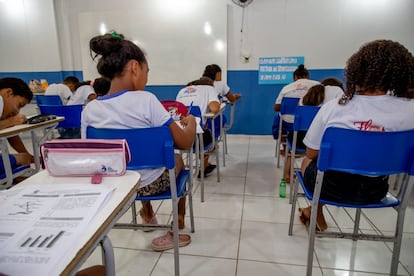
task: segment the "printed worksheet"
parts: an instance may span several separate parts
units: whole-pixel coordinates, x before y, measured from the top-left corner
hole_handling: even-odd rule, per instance
[[[11,189],[0,194],[0,273],[8,275],[49,275],[66,251],[76,245],[77,238],[83,231],[112,194],[113,189],[106,186],[71,184],[57,185],[34,185],[17,189]]]

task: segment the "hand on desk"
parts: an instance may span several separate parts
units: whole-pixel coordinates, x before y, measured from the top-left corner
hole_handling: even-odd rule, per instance
[[[0,121],[0,129],[4,129],[10,127],[18,125],[23,124],[25,123],[27,119],[25,115],[23,114],[16,114],[16,115],[8,117],[9,118]]]
[[[189,125],[194,124],[194,125],[196,124],[196,120],[194,116],[193,115],[189,115],[185,117],[181,117],[180,122],[183,127],[185,127]]]

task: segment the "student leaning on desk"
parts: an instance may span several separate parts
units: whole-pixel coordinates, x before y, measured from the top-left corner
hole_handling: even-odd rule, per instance
[[[33,98],[33,94],[27,84],[22,79],[8,77],[8,78],[0,78],[0,110],[1,114],[0,123],[0,129],[3,129],[25,123],[27,119],[25,115],[19,113],[20,109],[30,102]],[[9,156],[12,169],[20,165],[26,165],[34,163],[34,157],[27,150],[19,136],[16,136],[8,138],[9,143],[17,153]],[[0,155],[0,175],[5,172],[2,159]]]

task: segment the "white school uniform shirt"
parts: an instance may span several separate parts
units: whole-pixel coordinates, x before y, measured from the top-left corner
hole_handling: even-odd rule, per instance
[[[318,106],[321,106],[326,103],[334,99],[338,100],[337,101],[343,96],[344,92],[340,87],[336,86],[325,86],[324,89],[324,101]],[[300,99],[299,105],[302,105],[303,107],[303,99],[304,98]]]
[[[3,115],[4,103],[3,97],[1,96],[0,96],[0,119]]]
[[[67,105],[86,105],[89,101],[88,99],[89,95],[94,94],[96,94],[92,86],[88,85],[83,85],[76,89],[76,90],[71,98],[68,100]]]
[[[82,112],[81,125],[81,137],[86,139],[86,129],[88,125],[96,128],[115,128],[119,129],[142,128],[168,126],[174,122],[169,113],[154,95],[145,91],[120,91],[120,92],[100,97],[95,100],[88,103]],[[137,170],[141,175],[141,181],[140,188],[144,187],[156,180],[163,172],[166,168],[153,169]]]
[[[324,100],[322,104],[324,104],[334,99],[336,99],[338,100],[343,96],[344,92],[340,87],[336,86],[328,86],[330,85],[324,87],[325,95]]]
[[[315,85],[319,84],[319,82],[313,80],[305,79],[298,79],[298,80],[283,87],[278,96],[275,102],[275,104],[281,104],[282,98],[284,97],[303,98],[303,97],[307,92],[309,88]]]
[[[71,97],[73,95],[71,91],[67,85],[59,83],[61,84],[53,84],[49,85],[44,94],[45,95],[59,95],[64,106],[65,105],[66,105],[68,101]]]
[[[193,85],[185,87],[179,91],[176,97],[176,101],[180,102],[187,106],[193,105],[194,106],[199,106],[203,117],[203,125],[205,122],[204,117],[206,113],[210,112],[209,107],[208,108],[209,103],[215,101],[219,103],[220,102],[217,96],[215,88],[213,86],[205,85]]]
[[[217,93],[217,95],[222,102],[224,102],[228,101],[227,97],[226,96],[230,90],[230,87],[223,81],[214,81],[214,87]]]
[[[332,100],[322,106],[315,117],[303,141],[306,146],[319,151],[322,137],[326,129],[331,126],[350,129],[358,129],[368,131],[396,131],[414,129],[414,100],[398,97],[386,95],[374,96],[354,95],[352,99],[345,105],[339,105],[338,101]]]

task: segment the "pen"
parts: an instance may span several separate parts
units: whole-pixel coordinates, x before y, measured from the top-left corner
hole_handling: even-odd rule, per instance
[[[193,105],[193,100],[190,104],[189,108],[188,109],[188,114],[191,114],[191,110]]]

